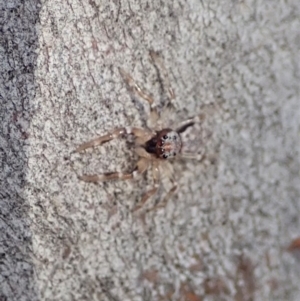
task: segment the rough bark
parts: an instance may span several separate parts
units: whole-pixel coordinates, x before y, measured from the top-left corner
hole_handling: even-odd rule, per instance
[[[1,116],[0,151],[1,159],[0,190],[0,300],[237,300],[299,300],[300,263],[294,254],[300,246],[296,244],[286,251],[292,240],[300,236],[299,204],[300,190],[300,102],[299,97],[300,63],[300,1],[294,0],[272,4],[267,1],[99,1],[75,1],[2,0],[0,13],[1,29],[0,45],[1,77],[0,88]],[[148,109],[143,101],[133,96],[127,89],[117,69],[121,66],[152,94],[160,109],[167,99],[166,79],[150,61],[149,50],[160,52],[176,95],[177,121],[199,113],[203,119],[201,126],[190,128],[183,137],[187,148],[205,153],[203,160],[174,161],[179,190],[162,209],[153,212],[132,214],[131,210],[152,183],[151,176],[134,181],[93,184],[82,183],[76,174],[132,169],[136,160],[131,143],[120,139],[83,154],[74,154],[74,149],[81,143],[118,126],[144,126]],[[166,191],[162,189],[144,208],[149,208],[164,197]],[[170,182],[163,185],[168,189]]]

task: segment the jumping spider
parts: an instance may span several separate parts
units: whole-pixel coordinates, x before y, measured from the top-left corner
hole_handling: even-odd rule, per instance
[[[119,72],[130,89],[150,104],[150,115],[148,119],[146,128],[128,127],[117,128],[105,135],[96,138],[88,142],[82,144],[75,150],[78,152],[100,145],[124,135],[134,135],[135,151],[139,157],[139,159],[134,170],[128,173],[118,172],[111,172],[98,175],[85,175],[78,177],[85,182],[97,182],[115,180],[125,180],[132,179],[142,174],[151,166],[154,182],[154,187],[143,195],[142,200],[133,210],[134,211],[142,207],[149,198],[156,194],[159,188],[162,172],[169,178],[173,185],[162,201],[151,210],[164,206],[165,204],[177,188],[177,184],[174,179],[173,174],[173,168],[171,164],[172,159],[183,157],[196,158],[194,155],[182,152],[182,145],[181,134],[188,128],[196,123],[200,122],[199,116],[194,117],[182,122],[174,129],[166,127],[162,124],[162,119],[164,115],[169,115],[175,95],[168,79],[165,67],[159,57],[155,52],[151,51],[150,55],[156,67],[158,66],[164,74],[166,82],[169,99],[160,114],[154,104],[154,100],[149,94],[143,91],[130,75],[126,73],[123,69],[119,68]]]

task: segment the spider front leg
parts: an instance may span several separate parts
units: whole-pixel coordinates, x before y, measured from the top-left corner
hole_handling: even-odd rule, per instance
[[[176,129],[176,133],[177,131],[180,135],[181,134],[186,131],[189,127],[194,126],[196,124],[200,124],[202,123],[204,119],[204,115],[201,114],[194,117],[190,118],[189,118],[180,123],[178,127]]]
[[[181,134],[187,130],[188,128],[193,126],[197,124],[201,124],[202,123],[204,119],[204,115],[202,114],[201,114],[194,117],[187,119],[179,124],[180,125],[176,128],[176,132],[180,134]],[[179,156],[177,157],[181,158],[194,159],[201,160],[204,158],[204,154],[202,153],[193,153],[181,152]]]

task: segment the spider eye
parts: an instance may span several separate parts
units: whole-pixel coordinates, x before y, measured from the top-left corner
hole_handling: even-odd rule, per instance
[[[164,139],[166,140],[168,137],[167,135],[164,135],[163,138]]]
[[[168,155],[164,154],[163,153],[163,158],[166,159],[168,158]]]

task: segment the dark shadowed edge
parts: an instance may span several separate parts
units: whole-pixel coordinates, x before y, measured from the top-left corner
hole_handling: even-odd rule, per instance
[[[29,205],[26,201],[24,191],[27,168],[27,160],[26,147],[28,136],[28,131],[32,114],[32,105],[35,95],[35,82],[34,73],[36,66],[36,50],[38,46],[38,38],[37,27],[39,20],[39,12],[41,8],[40,0],[13,0],[9,1],[1,0],[0,5],[0,72],[1,76],[0,85],[0,160],[1,164],[0,175],[0,300],[27,300],[34,301],[39,299],[34,276],[34,266],[31,255],[32,245],[32,240],[28,215]]]

